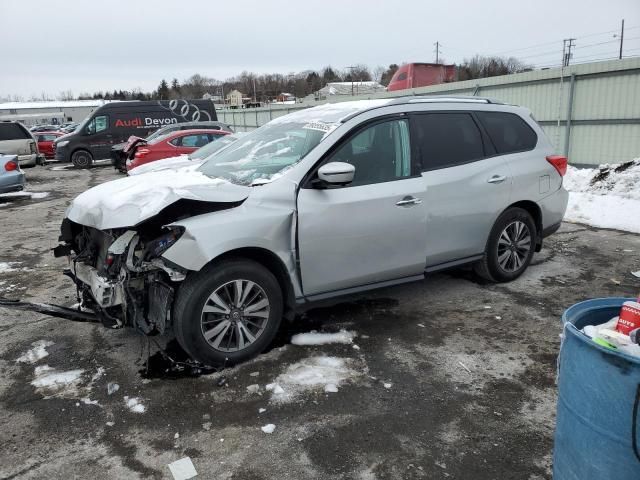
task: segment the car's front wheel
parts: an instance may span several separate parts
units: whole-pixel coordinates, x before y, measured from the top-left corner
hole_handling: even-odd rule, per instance
[[[520,276],[527,268],[533,256],[537,237],[535,222],[529,213],[521,208],[513,207],[502,213],[495,223],[491,231],[486,247],[484,258],[474,265],[475,272],[484,279],[499,282],[505,282],[513,280]]]
[[[92,165],[93,161],[93,157],[92,157],[91,153],[85,150],[77,150],[72,154],[71,160],[74,166],[78,168],[88,168]]]
[[[283,310],[283,299],[279,283],[272,273],[257,262],[245,259],[230,259],[205,267],[199,272],[188,277],[180,288],[173,308],[174,330],[178,342],[193,358],[208,365],[231,365],[245,361],[262,352],[273,340],[279,327]]]

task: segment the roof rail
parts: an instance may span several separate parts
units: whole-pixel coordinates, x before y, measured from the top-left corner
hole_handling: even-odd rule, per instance
[[[418,96],[413,95],[409,96],[396,97],[389,105],[416,103],[472,103],[495,104],[502,104],[502,103],[485,97],[467,96],[441,96],[437,95],[427,96]]]

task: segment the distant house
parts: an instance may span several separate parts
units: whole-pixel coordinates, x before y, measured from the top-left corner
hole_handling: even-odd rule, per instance
[[[293,94],[287,93],[282,93],[277,96],[275,102],[273,103],[295,103],[296,99],[296,98]]]
[[[334,96],[352,96],[376,94],[385,91],[385,87],[377,82],[373,81],[364,81],[360,82],[331,82],[314,94],[317,99],[322,99]]]
[[[222,96],[215,94],[205,93],[202,97],[202,99],[206,100],[210,100],[215,103],[223,103],[223,99]]]
[[[226,104],[233,107],[241,107],[243,104],[244,96],[240,91],[236,90],[232,90],[231,92],[226,95]]]

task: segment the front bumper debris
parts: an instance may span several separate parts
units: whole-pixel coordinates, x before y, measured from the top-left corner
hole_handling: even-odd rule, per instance
[[[18,300],[8,299],[0,297],[0,307],[18,310],[32,311],[59,318],[63,318],[79,322],[87,322],[100,323],[101,319],[93,312],[76,309],[57,305],[42,303],[35,303]]]

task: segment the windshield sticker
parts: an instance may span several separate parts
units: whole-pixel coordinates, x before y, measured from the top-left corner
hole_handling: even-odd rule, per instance
[[[318,121],[314,121],[308,123],[302,127],[304,129],[321,131],[327,133],[331,131],[337,127],[337,125],[332,123],[331,124]]]

